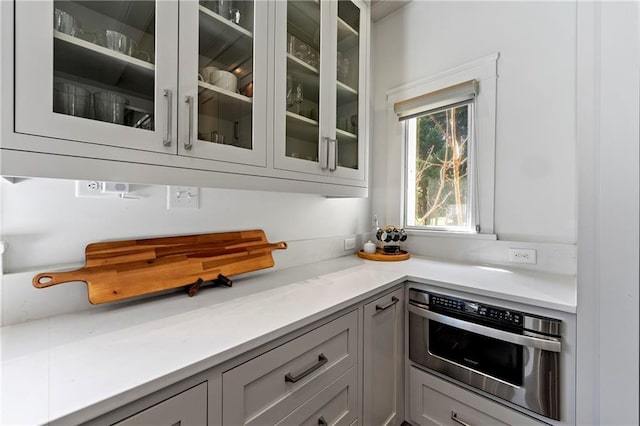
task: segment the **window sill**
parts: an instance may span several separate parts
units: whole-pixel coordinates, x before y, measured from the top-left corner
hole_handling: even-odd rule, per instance
[[[467,239],[486,240],[497,240],[497,234],[490,234],[461,232],[445,231],[426,230],[412,229],[404,228],[408,235],[428,237],[455,238]]]

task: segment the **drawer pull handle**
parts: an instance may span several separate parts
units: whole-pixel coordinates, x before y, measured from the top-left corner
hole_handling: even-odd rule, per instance
[[[322,415],[318,420],[318,426],[328,426],[328,424]]]
[[[290,372],[285,375],[285,382],[295,383],[299,381],[319,368],[328,362],[327,357],[321,353],[318,357],[318,362],[301,373],[297,376],[293,376]]]
[[[377,312],[378,311],[382,311],[387,309],[396,304],[399,300],[397,297],[393,296],[390,302],[387,304],[383,306],[377,305],[375,307]]]
[[[456,412],[455,411],[451,411],[451,420],[463,426],[471,426],[471,425],[459,419]]]

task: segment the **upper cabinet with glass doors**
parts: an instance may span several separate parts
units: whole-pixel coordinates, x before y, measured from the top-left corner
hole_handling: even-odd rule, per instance
[[[177,12],[177,3],[148,1],[83,1],[58,0],[54,1],[16,2],[15,47],[16,68],[15,127],[18,132],[91,143],[162,152],[176,152],[176,138],[175,105],[172,100],[176,93],[177,77],[177,22],[174,17]]]
[[[179,60],[180,104],[179,153],[183,155],[261,166],[266,166],[266,132],[267,62],[268,50],[267,29],[268,3],[264,1],[244,0],[215,0],[211,1],[185,1],[180,3],[180,56]]]
[[[183,1],[112,0],[108,1],[55,0],[51,1],[16,2],[16,132],[69,140],[261,166],[266,164],[267,3],[249,0]]]
[[[366,38],[361,35],[367,30],[367,20],[363,2],[349,0],[329,1],[301,0],[290,0],[276,4],[276,17],[287,24],[276,29],[276,51],[279,59],[276,65],[276,101],[275,166],[281,169],[360,180],[364,179],[364,159],[365,151],[364,128],[365,106]]]

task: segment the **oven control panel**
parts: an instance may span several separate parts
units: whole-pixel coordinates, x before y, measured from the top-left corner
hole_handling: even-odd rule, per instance
[[[437,310],[440,308],[449,311],[456,311],[467,316],[486,319],[506,325],[522,328],[523,322],[523,314],[519,312],[493,306],[440,295],[429,294],[429,308]]]

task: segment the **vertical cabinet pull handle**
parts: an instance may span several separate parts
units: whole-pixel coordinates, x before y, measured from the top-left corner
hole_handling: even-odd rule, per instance
[[[462,426],[471,426],[470,424],[463,421],[459,419],[456,412],[455,411],[451,411],[451,420],[452,420]]]
[[[376,304],[375,308],[377,312],[378,311],[382,311],[387,309],[396,304],[399,300],[397,297],[393,296],[391,300],[392,301],[387,304],[382,306]]]
[[[329,141],[328,146],[329,144],[328,155],[328,165],[329,171],[335,171],[337,167],[337,159],[338,155],[337,150],[337,139],[328,139]]]
[[[187,140],[185,143],[184,148],[187,150],[191,150],[193,145],[192,141],[193,127],[193,96],[186,96],[185,101],[188,105],[188,131]]]
[[[293,376],[290,372],[285,375],[285,382],[295,383],[299,381],[313,372],[328,362],[327,358],[322,352],[318,357],[318,362],[308,368],[297,376]]]
[[[163,140],[163,146],[170,146],[172,143],[172,91],[168,89],[164,89],[162,94],[166,101],[166,132],[165,136]]]
[[[318,426],[328,426],[328,424],[322,415],[318,420]]]
[[[329,153],[328,155],[329,145],[329,139],[328,137],[324,137],[320,140],[322,141],[322,145],[320,148],[320,156],[319,161],[321,169],[322,170],[324,171],[328,169],[328,159]]]

